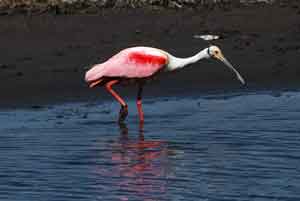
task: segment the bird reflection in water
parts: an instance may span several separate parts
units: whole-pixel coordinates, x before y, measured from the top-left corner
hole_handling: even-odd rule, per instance
[[[167,178],[169,170],[168,159],[168,148],[166,142],[159,140],[145,140],[142,123],[140,127],[138,139],[129,139],[128,129],[125,123],[120,123],[120,139],[113,145],[112,156],[112,161],[117,170],[113,174],[113,175],[121,178],[118,182],[119,190],[122,192],[126,192],[124,196],[120,197],[120,200],[130,200],[134,197],[136,197],[140,200],[145,200],[149,201],[154,200],[164,200],[163,197],[166,191],[167,182]]]

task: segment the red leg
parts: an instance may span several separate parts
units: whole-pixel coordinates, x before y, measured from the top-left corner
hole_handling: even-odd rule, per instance
[[[142,108],[142,96],[143,86],[140,85],[138,90],[137,101],[137,106],[139,118],[140,119],[140,123],[143,123],[144,121],[144,114]]]
[[[112,95],[121,105],[121,107],[119,115],[119,120],[117,121],[122,122],[126,119],[126,118],[128,114],[128,109],[127,105],[123,99],[112,89],[112,85],[113,85],[119,82],[119,80],[112,80],[112,81],[107,82],[105,86],[108,92],[112,94]]]

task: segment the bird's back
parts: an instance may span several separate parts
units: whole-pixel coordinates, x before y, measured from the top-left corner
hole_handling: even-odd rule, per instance
[[[86,81],[90,82],[101,78],[102,77],[113,77],[136,78],[143,78],[148,77],[154,74],[158,71],[162,69],[168,62],[168,57],[166,53],[161,50],[155,48],[147,47],[134,47],[128,48],[123,50],[115,55],[105,62],[94,66],[86,73]]]

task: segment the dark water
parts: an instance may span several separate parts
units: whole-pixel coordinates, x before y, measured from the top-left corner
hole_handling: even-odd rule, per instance
[[[213,95],[185,98],[157,98],[144,100],[145,120],[144,131],[139,131],[134,101],[129,103],[130,115],[126,125],[119,126],[115,123],[118,107],[116,103],[105,102],[72,104],[61,105],[29,110],[0,111],[0,200],[5,201],[96,200],[144,200],[148,201],[161,200],[200,200],[209,201],[226,200],[230,201],[237,200],[273,201],[278,200],[300,200],[300,93],[296,92],[273,93],[266,92],[260,93]]]

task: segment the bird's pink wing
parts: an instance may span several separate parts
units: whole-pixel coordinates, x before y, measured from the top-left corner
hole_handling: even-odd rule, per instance
[[[104,63],[96,65],[86,73],[86,80],[88,82],[100,79],[102,77],[115,77],[136,78],[143,78],[148,77],[152,75],[164,67],[168,61],[168,56],[161,51],[157,49],[144,47],[137,47],[133,48],[126,49],[122,51]]]

